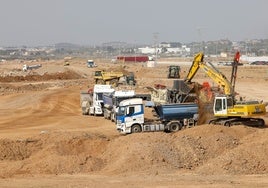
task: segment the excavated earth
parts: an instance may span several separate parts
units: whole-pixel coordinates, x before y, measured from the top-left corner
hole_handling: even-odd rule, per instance
[[[167,64],[159,64],[155,67],[146,67],[145,63],[128,64],[119,63],[115,64],[104,60],[97,60],[98,68],[87,68],[85,61],[74,61],[68,66],[63,66],[63,62],[42,62],[42,68],[26,72],[21,71],[22,64],[18,62],[5,62],[0,64],[0,187],[143,187],[268,187],[268,128],[268,116],[263,116],[267,126],[259,128],[240,125],[229,127],[210,125],[206,124],[207,117],[206,110],[200,107],[202,121],[198,126],[184,129],[175,133],[154,132],[122,135],[117,132],[114,123],[99,116],[83,116],[80,107],[80,91],[93,87],[93,71],[98,70],[122,70],[134,72],[137,80],[136,92],[149,93],[146,87],[161,84],[172,87],[173,79],[167,79]],[[236,90],[243,98],[250,100],[261,100],[268,103],[268,66],[248,66],[239,66]],[[207,81],[213,86],[212,81],[200,70],[193,80],[200,83]],[[192,63],[183,63],[181,76],[185,77]],[[220,66],[219,69],[226,75],[230,74],[231,67]],[[147,108],[148,115],[151,109]]]

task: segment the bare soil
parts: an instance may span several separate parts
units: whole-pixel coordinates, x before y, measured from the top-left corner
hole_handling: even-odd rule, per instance
[[[157,84],[163,84],[172,87],[173,79],[167,79],[167,64],[159,64],[153,68],[146,67],[143,63],[130,64],[122,63],[115,64],[101,60],[97,60],[98,68],[87,68],[85,62],[77,61],[70,62],[70,66],[63,66],[63,62],[41,62],[43,66],[39,69],[28,72],[21,71],[22,64],[18,62],[6,62],[0,64],[0,179],[0,187],[160,187],[268,187],[268,131],[267,126],[263,128],[241,126],[243,125],[229,127],[219,126],[214,126],[203,123],[195,127],[184,129],[175,133],[158,132],[122,135],[117,132],[114,123],[99,116],[83,116],[80,107],[80,90],[86,90],[94,85],[92,75],[95,70],[122,70],[134,72],[137,80],[136,91],[145,93],[149,92],[145,87]],[[268,66],[239,66],[236,90],[243,98],[250,100],[261,100],[268,103]],[[200,70],[195,77],[195,81],[201,83],[208,81],[212,85],[215,84]],[[182,69],[181,76],[185,77],[192,63],[180,65]],[[218,67],[227,77],[230,73],[232,67]],[[268,125],[268,115],[263,117]]]

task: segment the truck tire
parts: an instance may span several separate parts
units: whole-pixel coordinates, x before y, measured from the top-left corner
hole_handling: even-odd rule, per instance
[[[88,115],[89,114],[88,111],[84,111],[83,110],[82,115]]]
[[[141,126],[137,124],[135,126],[134,124],[131,128],[131,133],[137,133],[141,132]]]
[[[171,123],[169,126],[171,132],[174,132],[180,130],[180,126],[179,123]]]

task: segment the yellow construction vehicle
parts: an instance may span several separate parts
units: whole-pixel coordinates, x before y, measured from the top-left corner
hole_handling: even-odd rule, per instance
[[[120,72],[106,71],[95,71],[94,79],[96,84],[108,84],[113,86],[116,87],[119,85],[117,84],[122,84],[135,85],[135,82],[134,73],[132,73],[124,74],[123,72],[119,71]]]
[[[266,114],[265,104],[261,102],[257,101],[239,101],[235,99],[235,93],[234,88],[237,68],[236,63],[239,63],[235,61],[233,63],[233,69],[231,77],[232,83],[227,79],[225,75],[220,72],[213,64],[208,62],[204,62],[204,53],[198,53],[195,57],[191,67],[185,80],[186,83],[191,83],[191,81],[200,67],[216,84],[218,84],[223,90],[223,94],[219,94],[215,96],[214,101],[213,107],[213,111],[215,118],[209,121],[210,124],[219,124],[227,126],[238,124],[242,124],[252,126],[265,126],[265,121],[259,117]]]

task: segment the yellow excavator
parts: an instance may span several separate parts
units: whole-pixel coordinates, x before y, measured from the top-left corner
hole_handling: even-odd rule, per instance
[[[215,96],[214,101],[213,107],[214,119],[209,120],[209,124],[219,124],[227,126],[235,125],[240,124],[251,126],[265,126],[265,121],[259,117],[266,114],[265,104],[261,102],[257,101],[242,101],[242,99],[239,101],[235,99],[235,93],[234,89],[236,77],[237,65],[238,61],[236,57],[232,66],[233,67],[232,72],[231,79],[232,83],[227,79],[225,75],[220,72],[213,64],[208,62],[204,62],[204,54],[200,51],[195,57],[187,76],[184,81],[187,83],[191,83],[191,81],[199,69],[200,68],[217,84],[223,89],[223,94],[219,94]]]

